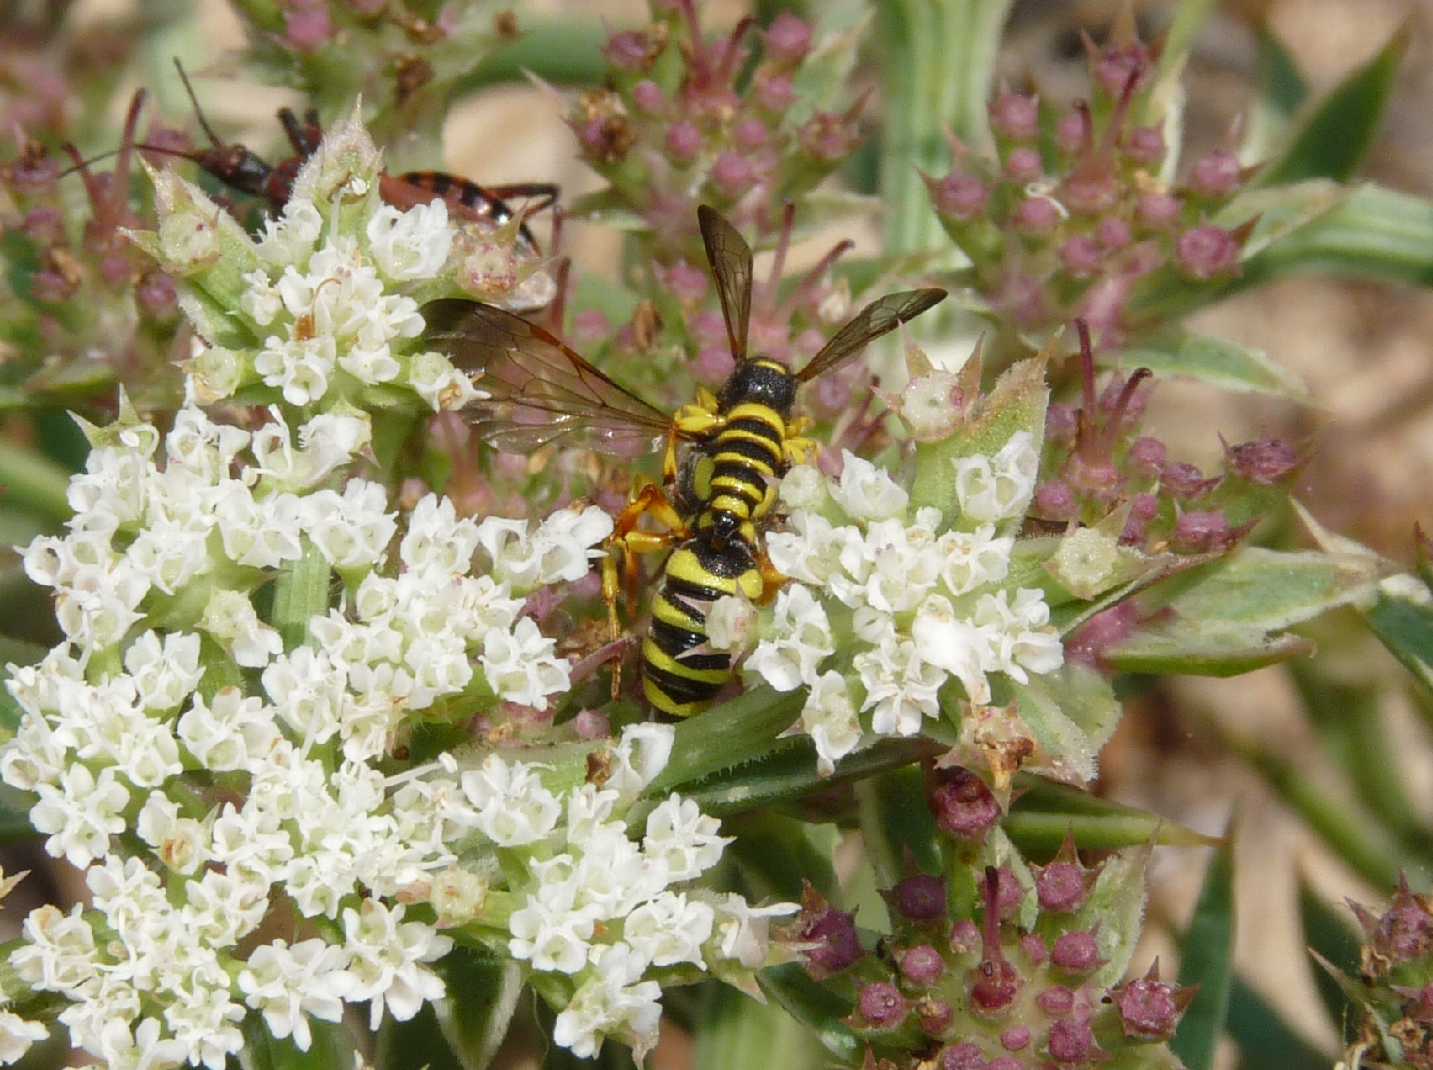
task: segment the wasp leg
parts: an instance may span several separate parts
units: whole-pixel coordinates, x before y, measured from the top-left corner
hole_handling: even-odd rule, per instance
[[[789,582],[789,577],[778,571],[772,563],[764,550],[758,554],[757,565],[762,584],[762,590],[756,601],[757,605],[764,606],[769,605],[776,597],[782,587]]]
[[[802,436],[789,436],[783,439],[783,452],[787,465],[794,465],[810,463],[819,454],[819,444],[813,439]]]
[[[614,523],[614,531],[605,544],[606,553],[602,563],[602,593],[607,612],[609,637],[614,642],[620,637],[621,631],[617,608],[619,594],[625,591],[628,616],[634,616],[636,611],[638,571],[638,555],[661,552],[691,536],[687,525],[661,487],[653,483],[644,483]],[[643,516],[650,516],[667,530],[657,532],[637,531],[637,526]],[[621,659],[613,667],[612,698],[619,698],[621,681]],[[617,554],[622,556],[622,576],[618,574]]]

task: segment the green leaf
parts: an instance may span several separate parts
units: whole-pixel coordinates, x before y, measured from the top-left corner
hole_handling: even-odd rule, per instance
[[[1229,1035],[1240,1048],[1240,1070],[1264,1070],[1276,1066],[1283,1070],[1327,1070],[1334,1060],[1332,1055],[1321,1052],[1295,1031],[1263,997],[1240,977],[1234,976],[1226,1023]]]
[[[1118,983],[1127,971],[1139,938],[1147,894],[1146,873],[1152,848],[1147,846],[1118,854],[1105,861],[1086,902],[1077,913],[1073,928],[1087,928],[1099,924],[1098,941],[1100,952],[1105,962],[1089,980],[1096,987],[1109,987]]]
[[[925,797],[923,773],[919,767],[910,767],[889,771],[857,783],[856,792],[866,862],[873,867],[879,888],[891,888],[905,875],[905,858],[908,853],[923,873],[939,873],[945,869],[939,834]]]
[[[762,685],[676,726],[673,750],[667,765],[644,793],[648,798],[662,798],[678,788],[720,771],[752,761],[766,754],[778,736],[795,721],[805,700],[804,690],[780,693]]]
[[[1281,552],[1249,546],[1230,555],[1161,582],[1137,597],[1142,624],[1131,636],[1107,650],[1103,658],[1112,666],[1130,672],[1233,675],[1310,650],[1308,641],[1283,633],[1284,629],[1370,595],[1382,569],[1377,560],[1364,555],[1311,552]]]
[[[328,561],[317,547],[305,537],[303,541],[303,556],[295,561],[288,562],[280,572],[274,589],[273,624],[279,631],[286,650],[292,650],[306,642],[310,622],[314,616],[324,614],[328,611],[331,570]]]
[[[1158,376],[1188,378],[1234,392],[1263,394],[1303,402],[1310,401],[1306,386],[1296,374],[1272,361],[1264,352],[1224,339],[1203,335],[1177,328],[1140,338],[1122,350],[1113,350],[1104,362],[1109,363],[1112,356],[1123,368],[1147,367]]]
[[[1258,88],[1258,95],[1240,151],[1240,158],[1247,162],[1265,159],[1270,155],[1270,145],[1286,140],[1286,132],[1295,116],[1307,99],[1308,87],[1297,67],[1297,62],[1265,23],[1256,28],[1257,57],[1255,78]]]
[[[731,1070],[735,1068],[765,1066],[779,1067],[783,1070],[817,1070],[825,1061],[797,1020],[771,1004],[761,1004],[729,987],[709,985],[696,1037],[695,1070]]]
[[[1235,927],[1233,892],[1233,841],[1231,836],[1211,857],[1193,917],[1180,945],[1179,984],[1184,987],[1198,986],[1198,993],[1184,1014],[1170,1046],[1190,1070],[1212,1070],[1217,1043],[1225,1028],[1233,973],[1234,931]]]
[[[540,21],[523,20],[521,37],[485,58],[469,76],[459,82],[458,92],[468,92],[491,85],[523,80],[527,72],[555,85],[597,85],[606,76],[608,68],[601,49],[608,33],[599,19],[569,16],[562,18],[551,18]]]
[[[843,1020],[852,1013],[852,1005],[831,991],[812,980],[802,964],[793,963],[763,970],[757,976],[761,989],[795,1020],[815,1032],[822,1045],[845,1066],[857,1066],[865,1047]]]
[[[1425,691],[1433,694],[1433,604],[1392,593],[1385,584],[1374,606],[1364,613],[1364,618],[1374,634],[1414,677]]]
[[[1012,682],[1011,687],[1020,718],[1029,729],[1040,749],[1027,766],[1032,772],[1050,772],[1061,779],[1088,782],[1094,779],[1099,751],[1112,735],[1123,710],[1109,683],[1100,673],[1074,662],[1066,662],[1058,671],[1047,675],[1032,677],[1026,685]]]
[[[1406,25],[1367,63],[1353,72],[1319,103],[1300,126],[1286,149],[1257,175],[1255,182],[1260,185],[1276,186],[1313,178],[1349,179],[1362,161],[1372,144],[1395,83],[1398,71],[1412,35]]]
[[[1314,889],[1302,872],[1298,884],[1299,908],[1304,944],[1328,962],[1346,973],[1357,973],[1360,964],[1361,942],[1347,909],[1331,907]],[[1344,989],[1322,968],[1313,970],[1313,978],[1321,1000],[1332,1021],[1342,1034],[1350,1004]]]
[[[832,861],[831,842],[819,844],[815,841],[828,827],[814,825],[768,811],[757,810],[740,819],[724,823],[723,832],[737,838],[727,849],[746,877],[752,893],[758,898],[775,897],[790,901],[799,901],[807,881],[828,900],[836,897],[838,885]]]
[[[1025,854],[1038,859],[1052,857],[1069,834],[1080,849],[1103,851],[1152,844],[1172,846],[1209,846],[1219,844],[1219,838],[1206,835],[1159,815],[1100,797],[1074,787],[1022,772],[1015,777],[1015,797],[1001,825],[1014,844]]]
[[[24,510],[54,522],[64,521],[72,515],[67,496],[70,473],[52,461],[11,441],[0,441],[0,490],[6,510],[17,509]]]

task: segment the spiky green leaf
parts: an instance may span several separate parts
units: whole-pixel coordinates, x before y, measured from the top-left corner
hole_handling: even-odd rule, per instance
[[[1225,1029],[1233,972],[1234,935],[1235,931],[1233,845],[1232,840],[1213,852],[1191,922],[1181,942],[1179,984],[1186,987],[1198,986],[1198,993],[1181,1020],[1171,1046],[1189,1070],[1211,1070],[1218,1042]]]

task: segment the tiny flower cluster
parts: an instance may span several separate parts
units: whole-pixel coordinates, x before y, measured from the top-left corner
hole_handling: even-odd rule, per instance
[[[314,416],[293,435],[280,414],[254,432],[216,423],[193,407],[181,410],[166,436],[125,409],[119,423],[87,430],[92,444],[86,470],[71,480],[69,533],[36,538],[23,553],[27,574],[57,592],[57,616],[67,639],[35,666],[10,666],[8,688],[22,711],[19,729],[0,754],[0,778],[34,798],[30,817],[50,854],[85,869],[95,909],[33,911],[11,964],[31,990],[59,993],[71,1002],[59,1015],[77,1045],[112,1063],[141,1053],[158,1067],[186,1061],[218,1067],[239,1048],[245,1007],[262,1012],[274,1034],[308,1045],[307,1015],[335,1021],[342,1001],[368,1001],[374,1026],[386,1012],[405,1019],[445,990],[428,963],[446,953],[450,941],[425,922],[405,918],[399,892],[456,858],[450,842],[503,801],[483,798],[451,815],[389,781],[376,763],[391,761],[410,718],[447,699],[449,715],[462,716],[504,700],[538,707],[568,687],[568,665],[523,610],[522,596],[537,587],[581,578],[612,523],[598,508],[561,511],[544,523],[459,519],[449,501],[429,495],[399,524],[380,485],[352,478],[339,491],[326,485],[368,440],[364,414],[333,411]],[[330,937],[261,945],[240,961],[237,953],[269,914],[277,892],[305,919],[330,919]],[[280,631],[285,590],[302,572],[317,593],[298,642]],[[343,593],[332,607],[335,574]]]
[[[419,338],[424,328],[419,302],[446,296],[470,296],[517,308],[540,307],[554,296],[552,279],[522,257],[516,224],[495,232],[453,222],[442,199],[400,211],[380,199],[380,155],[357,118],[337,124],[299,172],[281,217],[268,219],[256,241],[197,188],[167,171],[153,172],[160,215],[157,231],[131,232],[130,237],[181,281],[180,304],[207,344],[189,366],[198,398],[203,404],[242,394],[245,400],[282,400],[291,405],[325,410],[341,402],[370,406],[423,405],[435,411],[460,409],[483,393],[443,355],[422,348]]]
[[[807,466],[794,467],[782,482],[781,498],[790,511],[789,530],[768,534],[766,547],[774,567],[795,581],[781,591],[745,668],[779,690],[811,688],[800,725],[814,740],[823,773],[858,745],[864,729],[879,735],[914,735],[925,718],[940,717],[942,688],[954,678],[968,701],[979,706],[992,701],[989,673],[1001,673],[1021,683],[1059,668],[1064,655],[1040,590],[1004,587],[1015,539],[1003,531],[1023,515],[1035,488],[1039,454],[1032,434],[1021,430],[991,455],[966,456],[955,460],[954,484],[960,511],[957,523],[943,529],[940,510],[926,507],[910,513],[908,492],[872,463],[846,452],[840,478],[830,478]],[[850,672],[820,667],[835,652],[837,635],[853,639]]]
[[[976,286],[999,315],[1026,329],[1048,329],[1083,315],[1105,339],[1115,339],[1128,329],[1125,314],[1138,288],[1174,278],[1203,282],[1235,276],[1248,227],[1229,230],[1213,221],[1245,182],[1237,157],[1222,148],[1195,162],[1180,185],[1171,189],[1164,176],[1167,148],[1162,124],[1136,125],[1131,118],[1146,109],[1155,88],[1156,56],[1133,36],[1132,26],[1103,49],[1090,45],[1094,108],[1082,101],[1061,116],[1043,114],[1038,99],[1011,91],[998,95],[990,104],[990,120],[998,155],[994,160],[980,158],[964,145],[955,144],[955,169],[943,179],[926,180],[942,225],[972,262]],[[1046,130],[1054,130],[1049,148],[1042,147]]]

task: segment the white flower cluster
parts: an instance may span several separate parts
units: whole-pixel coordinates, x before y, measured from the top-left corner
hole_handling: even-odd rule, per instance
[[[1022,683],[1061,666],[1063,651],[1040,590],[1003,588],[1015,539],[997,527],[1021,517],[1035,486],[1039,453],[1034,437],[1022,430],[993,455],[956,460],[955,487],[961,513],[955,525],[943,531],[940,510],[923,507],[910,516],[908,494],[883,471],[847,451],[839,480],[824,480],[815,469],[798,465],[783,479],[782,498],[791,510],[788,530],[768,534],[765,545],[773,565],[793,581],[779,593],[761,640],[745,664],[778,691],[811,688],[800,725],[814,740],[823,774],[859,745],[864,727],[877,735],[914,735],[925,717],[939,717],[939,692],[950,678],[957,680],[972,703],[985,704],[992,699],[988,674],[1001,672]],[[857,641],[848,672],[822,666],[836,649],[834,620]]]
[[[600,786],[586,782],[559,796],[543,785],[540,768],[489,757],[479,769],[463,773],[458,786],[474,812],[458,821],[471,821],[491,842],[508,849],[510,875],[514,858],[525,859],[522,880],[508,878],[519,907],[509,917],[509,953],[538,971],[561,976],[574,993],[556,1020],[555,1041],[584,1057],[595,1055],[605,1035],[619,1038],[642,1055],[655,1044],[661,986],[644,976],[653,967],[689,966],[721,972],[755,969],[767,960],[769,918],[797,912],[796,903],[753,908],[741,897],[685,887],[720,860],[727,839],[718,835],[718,821],[703,815],[695,803],[672,794],[647,815],[640,842],[630,839],[622,816],[638,793],[664,768],[674,740],[672,727],[645,723],[628,728],[609,755],[610,773]]]
[[[200,401],[215,402],[257,382],[278,392],[290,405],[328,407],[336,398],[360,396],[364,389],[385,391],[387,405],[415,395],[434,410],[454,410],[486,395],[442,354],[421,348],[421,300],[466,294],[517,308],[538,307],[553,287],[535,261],[512,273],[511,284],[500,292],[470,285],[472,247],[516,257],[513,235],[502,250],[499,238],[478,236],[473,225],[451,219],[447,204],[440,199],[402,211],[381,201],[381,157],[357,118],[338,123],[295,178],[292,195],[277,218],[267,219],[263,233],[254,241],[198,189],[167,172],[154,172],[160,212],[159,230],[131,237],[184,281],[180,300],[202,337],[212,343],[191,365]]]
[[[31,914],[11,964],[24,984],[71,1000],[60,1016],[76,1044],[112,1065],[220,1065],[243,1044],[238,1024],[249,1010],[262,1013],[274,1035],[309,1043],[307,1016],[336,1021],[344,1002],[368,1002],[374,1026],[386,1012],[406,1019],[445,988],[429,965],[451,946],[432,924],[405,918],[399,893],[454,862],[457,841],[516,813],[505,800],[431,791],[380,770],[405,719],[452,695],[538,706],[568,687],[568,666],[521,608],[531,588],[583,576],[612,522],[597,508],[561,511],[542,524],[458,518],[450,501],[429,495],[399,524],[380,485],[351,479],[340,492],[318,484],[368,440],[366,417],[332,412],[313,418],[293,435],[280,416],[252,433],[213,422],[193,407],[182,409],[167,436],[125,412],[118,424],[88,431],[94,448],[68,494],[75,513],[63,537],[37,537],[23,553],[27,575],[54,590],[64,641],[35,666],[9,666],[9,689],[21,711],[20,727],[0,752],[0,779],[35,798],[30,817],[50,854],[86,869],[94,910],[40,908]],[[324,607],[306,620],[306,643],[288,646],[256,595],[278,606],[284,582],[303,572]],[[251,945],[275,900],[322,924],[305,926],[311,938]],[[35,1039],[33,1024],[0,1015],[0,1060]]]

